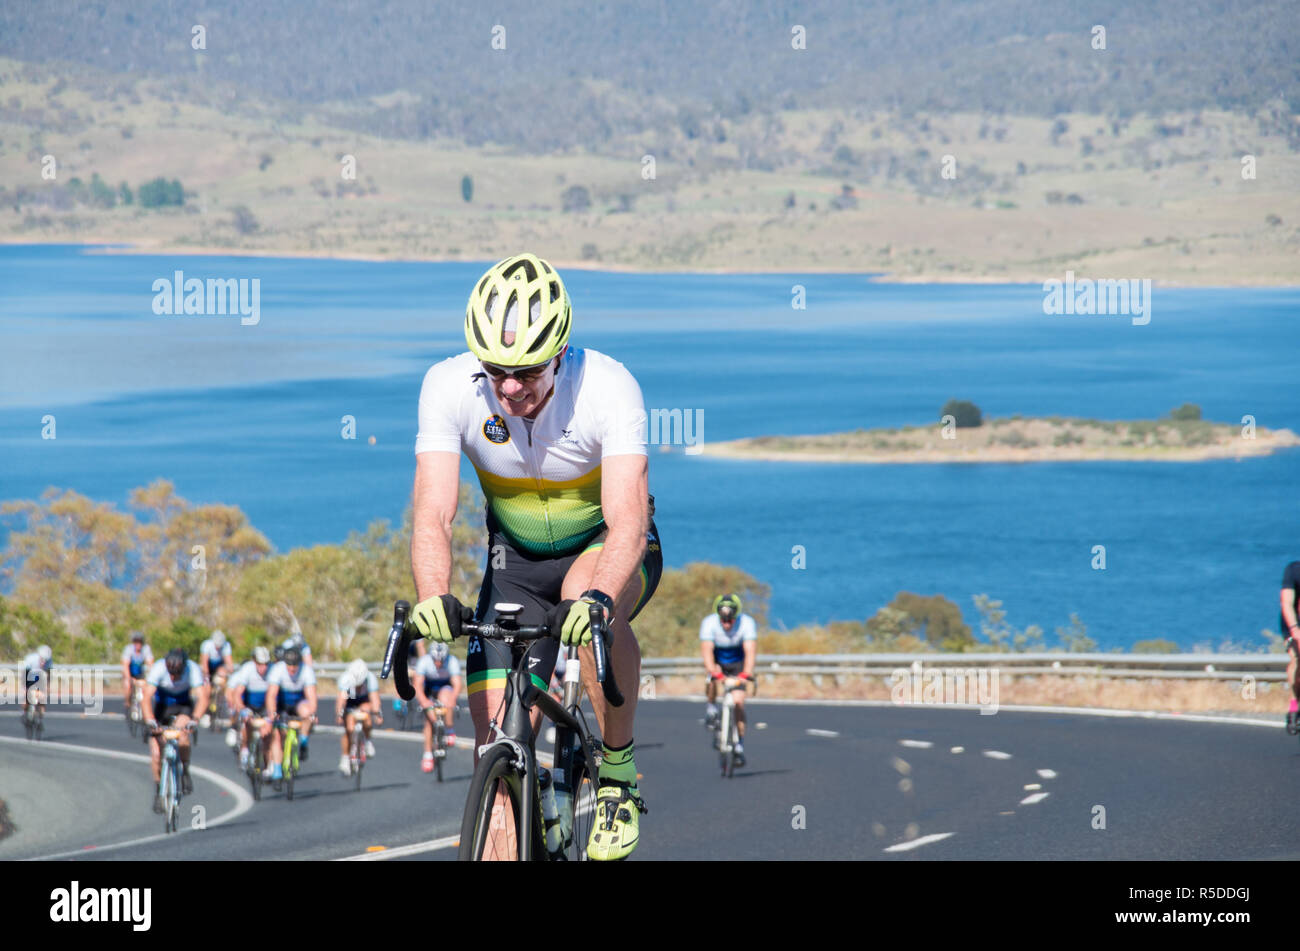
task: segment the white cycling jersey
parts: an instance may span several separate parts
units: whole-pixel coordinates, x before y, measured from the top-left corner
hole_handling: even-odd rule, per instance
[[[230,660],[232,656],[231,644],[227,641],[219,650],[212,639],[207,639],[202,642],[199,650],[200,658],[206,662],[210,659],[215,662],[219,658],[223,663]]]
[[[168,671],[165,658],[156,661],[149,670],[145,682],[155,687],[155,706],[163,697],[172,703],[186,704],[191,701],[191,692],[204,685],[203,672],[197,663],[188,659],[179,677],[173,678]]]
[[[744,659],[743,642],[757,640],[756,624],[750,615],[741,612],[730,632],[724,631],[718,614],[714,613],[703,619],[700,629],[699,640],[714,643],[715,659],[720,664],[742,663]]]
[[[601,460],[615,455],[646,455],[646,414],[640,387],[624,365],[597,351],[570,347],[562,358],[550,399],[531,422],[505,413],[477,359],[470,351],[436,364],[426,373],[419,401],[419,429],[415,452],[465,452],[476,470],[490,512],[506,537],[520,550],[535,555],[563,555],[582,549],[604,529],[600,490]]]
[[[368,672],[364,685],[360,687],[350,674],[345,673],[337,679],[337,687],[339,692],[346,695],[349,700],[365,699],[371,694],[377,694],[379,690],[379,684],[378,679],[373,672]]]
[[[135,650],[134,642],[125,647],[121,655],[121,661],[129,663],[133,666],[140,665],[143,669],[151,666],[155,660],[151,648],[148,644],[144,644],[140,650]]]
[[[312,655],[310,646],[304,641],[299,647],[301,653],[306,664],[311,664],[312,660]],[[295,639],[291,637],[283,642],[281,646],[283,650],[287,650],[291,647],[295,646]]]
[[[268,666],[266,675],[258,674],[256,661],[250,660],[241,665],[231,677],[227,685],[230,689],[246,691],[244,703],[251,708],[262,708],[265,704],[265,697],[269,682],[270,667]]]
[[[316,685],[316,679],[313,668],[304,663],[299,665],[296,677],[291,675],[287,664],[282,661],[272,666],[266,679],[268,683],[277,685],[280,690],[287,693],[302,694],[306,687]]]
[[[448,680],[454,677],[460,676],[460,662],[454,655],[448,654],[442,666],[435,662],[431,653],[426,653],[419,660],[415,668],[415,674],[426,679],[437,680]]]

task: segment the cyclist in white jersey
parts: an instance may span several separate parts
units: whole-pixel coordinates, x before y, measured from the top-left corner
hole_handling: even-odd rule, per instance
[[[741,601],[735,594],[726,594],[714,599],[714,612],[703,619],[700,628],[701,655],[710,677],[707,686],[706,724],[712,726],[719,712],[716,703],[718,681],[731,675],[744,680],[752,680],[756,661],[756,625],[751,615],[743,613]],[[745,764],[743,741],[745,734],[744,687],[732,691],[736,704],[736,721],[740,739],[734,748],[741,765]]]
[[[200,666],[189,658],[184,650],[177,648],[170,651],[165,658],[154,663],[148,673],[142,699],[143,717],[152,729],[170,724],[182,730],[178,746],[183,769],[181,780],[183,794],[190,795],[193,789],[189,773],[190,751],[190,737],[186,728],[193,718],[195,709],[205,709],[209,698],[209,687]],[[157,791],[161,773],[161,747],[159,737],[155,735],[150,740],[151,769],[154,793],[154,811],[160,813],[164,810]]]
[[[215,629],[210,637],[200,644],[200,661],[210,682],[214,679],[219,672],[224,672],[228,679],[233,670],[232,649],[230,644],[222,631]]]
[[[350,775],[349,744],[355,721],[353,711],[363,707],[371,712],[370,718],[363,726],[366,739],[366,756],[372,758],[377,754],[370,736],[374,726],[382,722],[381,698],[378,679],[362,659],[353,661],[337,681],[336,718],[343,727],[341,742],[342,755],[339,765],[340,772],[345,776]]]
[[[43,714],[49,686],[49,678],[53,668],[51,648],[47,645],[41,645],[38,650],[24,657],[24,681],[27,699],[36,703]]]
[[[446,729],[445,736],[448,748],[456,746],[456,736],[453,723],[456,702],[462,686],[459,660],[451,653],[446,643],[435,642],[431,649],[420,657],[415,667],[414,685],[417,693],[416,699],[422,712],[433,708],[435,699],[444,708],[443,718]],[[422,771],[428,773],[434,770],[433,740],[434,736],[433,726],[426,714],[424,718],[424,750],[421,762]]]
[[[299,735],[299,761],[308,759],[311,718],[317,710],[316,680],[313,668],[305,663],[300,650],[296,647],[289,647],[285,652],[284,659],[272,667],[268,676],[267,708],[277,716],[284,714],[302,719]],[[283,743],[272,743],[273,779],[280,779],[282,774]],[[277,719],[277,729],[282,740],[285,728],[283,721]]]
[[[663,568],[648,488],[645,409],[639,386],[624,366],[602,353],[569,346],[571,306],[560,277],[548,263],[530,254],[520,254],[491,267],[475,286],[467,305],[465,331],[469,352],[442,361],[427,371],[420,397],[411,564],[419,598],[411,619],[421,634],[435,641],[451,641],[469,614],[449,592],[451,559],[450,530],[457,506],[461,452],[470,458],[486,498],[489,560],[474,617],[493,620],[495,602],[521,603],[520,624],[549,623],[582,658],[583,677],[605,744],[588,856],[596,860],[622,859],[637,846],[641,800],[632,742],[641,652],[629,623],[653,594]],[[473,637],[468,645],[467,687],[478,747],[488,741],[488,721],[502,705],[506,676],[513,665],[510,646]],[[621,708],[608,708],[594,678],[589,609],[599,603],[614,635],[611,664],[627,699]],[[556,640],[536,641],[527,651],[544,677],[554,667]],[[547,681],[535,675],[538,689],[546,690]]]
[[[143,679],[154,663],[154,657],[142,631],[137,630],[132,632],[132,640],[123,650],[121,658],[124,699],[124,706],[129,715],[133,685],[134,681]]]
[[[272,731],[272,711],[267,708],[267,695],[269,691],[270,651],[264,646],[257,646],[254,650],[252,659],[241,666],[227,682],[227,696],[231,711],[239,724],[240,766],[246,769],[248,762],[251,719],[256,715],[263,717],[264,721],[259,731],[265,749]],[[273,775],[273,766],[267,766],[265,772],[269,776]]]

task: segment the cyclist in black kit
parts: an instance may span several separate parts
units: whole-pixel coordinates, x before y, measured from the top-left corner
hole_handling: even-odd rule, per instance
[[[1296,679],[1298,663],[1300,659],[1300,567],[1300,561],[1293,561],[1286,566],[1282,580],[1280,625],[1288,652],[1287,682],[1292,691],[1287,718],[1287,730],[1292,733],[1300,732],[1298,712],[1300,708],[1300,686]]]

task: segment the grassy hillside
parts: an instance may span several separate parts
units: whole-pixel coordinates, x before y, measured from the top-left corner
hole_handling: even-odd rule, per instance
[[[1294,118],[1282,103],[1254,116],[1203,110],[1152,117],[1069,113],[1051,118],[803,108],[709,120],[704,126],[612,134],[599,150],[559,149],[544,153],[441,137],[419,141],[360,134],[337,123],[338,112],[245,97],[211,103],[180,101],[172,83],[0,60],[0,241],[127,241],[155,248],[479,260],[529,246],[558,261],[653,269],[885,271],[900,279],[1043,280],[1073,269],[1079,276],[1134,277],[1198,284],[1296,283],[1300,238],[1300,152],[1291,150]],[[115,191],[123,181],[133,190],[158,175],[184,184],[185,206],[155,209],[94,200],[87,186],[96,174]],[[614,101],[627,94],[610,84],[587,86]],[[1242,156],[1254,156],[1255,178],[1242,179]],[[46,155],[58,162],[54,180],[41,177]],[[404,93],[372,99],[378,108],[402,102]],[[355,178],[344,177],[346,156],[355,158]],[[472,200],[461,195],[465,175],[472,177]],[[654,178],[645,177],[645,155],[654,158]]]

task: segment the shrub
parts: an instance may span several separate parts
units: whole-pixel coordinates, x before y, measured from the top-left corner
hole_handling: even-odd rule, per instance
[[[184,202],[184,193],[180,182],[174,179],[169,182],[163,178],[159,177],[140,186],[138,193],[139,202],[142,207],[149,208],[172,206],[182,206]]]
[[[461,194],[464,201],[468,203],[472,201],[473,193],[473,184],[472,177],[467,174],[462,177],[461,184]]]
[[[1199,420],[1203,417],[1201,409],[1197,404],[1185,403],[1179,407],[1170,411],[1169,417],[1174,420],[1185,421]]]
[[[941,418],[950,415],[954,417],[958,428],[976,428],[982,425],[982,413],[976,405],[968,401],[951,399],[946,402],[941,410]]]

